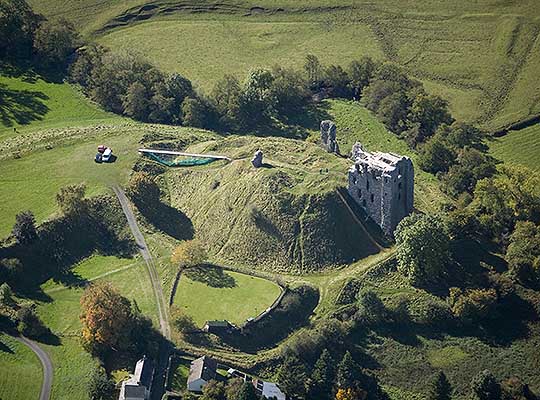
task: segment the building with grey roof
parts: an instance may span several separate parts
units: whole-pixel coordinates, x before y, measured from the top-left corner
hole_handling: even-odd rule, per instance
[[[119,398],[119,400],[148,400],[150,396],[152,382],[154,369],[151,361],[145,356],[137,362],[134,373],[126,380],[122,382]]]
[[[189,391],[196,392],[202,392],[202,388],[211,380],[216,378],[217,372],[217,361],[207,356],[203,356],[191,362],[190,370],[189,375],[187,381],[187,387]]]

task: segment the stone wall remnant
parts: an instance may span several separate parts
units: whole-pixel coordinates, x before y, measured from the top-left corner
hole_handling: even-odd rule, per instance
[[[252,165],[256,168],[258,168],[262,167],[263,163],[263,153],[261,150],[257,150],[254,154],[254,155],[251,161]]]
[[[339,147],[336,138],[336,126],[334,122],[330,120],[323,120],[320,125],[320,131],[321,141],[323,146],[327,152],[331,153],[335,153],[339,154]]]

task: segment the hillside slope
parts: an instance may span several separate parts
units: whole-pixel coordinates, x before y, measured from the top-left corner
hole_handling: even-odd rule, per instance
[[[211,257],[225,263],[229,262],[261,269],[296,272],[307,272],[346,264],[378,252],[378,246],[366,232],[364,227],[356,222],[335,191],[346,184],[346,170],[349,163],[344,159],[328,154],[316,145],[291,139],[232,137],[224,140],[205,144],[206,151],[232,156],[236,160],[223,166],[202,168],[171,170],[166,174],[172,205],[185,213],[192,221],[197,236],[208,245]],[[266,166],[259,169],[252,167],[249,158],[258,147],[265,153]]]

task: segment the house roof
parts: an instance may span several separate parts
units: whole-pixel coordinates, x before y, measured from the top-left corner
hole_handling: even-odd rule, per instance
[[[149,388],[151,386],[153,371],[152,362],[145,356],[137,362],[134,373],[133,378],[134,381]]]
[[[215,378],[216,374],[217,366],[217,361],[207,356],[203,356],[191,362],[190,371],[188,379],[188,384],[197,380],[202,379],[208,381]]]
[[[143,386],[136,384],[126,383],[123,388],[124,390],[124,398],[132,398],[144,400],[145,398],[146,388]]]

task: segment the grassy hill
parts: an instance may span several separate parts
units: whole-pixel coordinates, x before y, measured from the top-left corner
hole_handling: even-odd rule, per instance
[[[511,131],[506,135],[498,138],[494,138],[489,144],[490,150],[493,156],[506,163],[514,163],[523,165],[535,170],[540,170],[540,124],[538,124],[516,131]]]
[[[200,87],[208,88],[226,72],[241,75],[255,65],[270,66],[276,63],[299,67],[307,53],[317,54],[324,62],[344,63],[364,54],[396,62],[425,83],[429,90],[448,99],[454,113],[459,119],[477,123],[487,129],[495,129],[540,112],[540,85],[534,75],[540,65],[540,19],[540,3],[533,0],[517,2],[498,2],[493,0],[446,2],[431,0],[397,2],[389,0],[344,2],[336,0],[313,0],[299,4],[290,0],[246,2],[230,0],[218,4],[211,2],[129,0],[121,4],[111,1],[74,1],[68,5],[58,0],[36,1],[32,3],[38,10],[52,17],[63,16],[74,20],[88,37],[116,48],[127,48],[141,53],[166,70],[180,72],[195,80]]]

